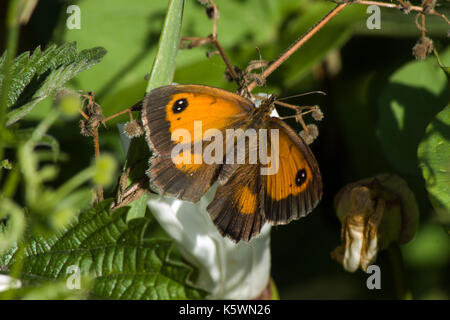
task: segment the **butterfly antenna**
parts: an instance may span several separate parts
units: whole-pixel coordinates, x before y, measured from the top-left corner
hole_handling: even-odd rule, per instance
[[[304,96],[312,94],[320,94],[326,96],[326,93],[322,91],[310,91],[312,92],[308,92],[300,94],[290,96],[277,99],[280,100],[285,100],[297,97]]]

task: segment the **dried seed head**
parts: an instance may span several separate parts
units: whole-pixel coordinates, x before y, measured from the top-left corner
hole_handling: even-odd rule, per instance
[[[80,133],[84,136],[93,136],[93,132],[91,130],[88,125],[88,120],[80,120]]]
[[[321,121],[324,117],[324,115],[319,106],[315,106],[312,110],[312,115],[313,119],[317,121]]]
[[[226,81],[231,82],[235,81],[234,80],[233,77],[229,71],[228,72],[228,68],[225,72],[225,77]],[[240,79],[242,76],[242,71],[236,66],[234,66],[234,70],[235,72],[238,76]]]
[[[404,1],[401,8],[400,7],[401,12],[405,14],[409,14],[411,10],[412,6],[410,2],[408,1]]]
[[[423,0],[422,3],[423,12],[426,14],[430,14],[434,9],[436,4],[436,0]]]
[[[92,103],[88,102],[83,110],[88,117],[95,116],[97,116],[103,118],[102,111],[100,105],[94,102]]]
[[[433,45],[433,41],[429,38],[427,37],[423,37],[425,38],[420,38],[413,48],[412,50],[413,52],[414,57],[418,60],[422,60],[426,58],[426,56],[432,52],[434,47]]]
[[[92,115],[86,120],[84,119],[80,121],[80,133],[85,136],[94,136],[95,129],[97,129],[104,121],[104,119],[102,115]]]
[[[134,120],[131,121],[126,123],[124,127],[124,132],[130,139],[133,138],[141,136],[143,132],[141,125],[136,121]]]
[[[313,140],[314,140],[318,137],[319,133],[318,127],[314,124],[311,124],[307,125],[307,128],[309,132],[310,136],[312,136]]]
[[[209,0],[197,0],[200,4],[205,6],[205,5],[209,4]]]
[[[307,145],[308,145],[312,144],[313,140],[311,136],[304,130],[303,130],[300,132],[300,136]]]
[[[215,15],[215,10],[213,6],[207,6],[205,9],[205,11],[209,19],[214,19]]]
[[[308,130],[303,130],[299,133],[301,138],[303,139],[305,143],[309,145],[318,137],[319,133],[319,131],[316,125],[312,124],[310,124],[306,126],[306,129]]]

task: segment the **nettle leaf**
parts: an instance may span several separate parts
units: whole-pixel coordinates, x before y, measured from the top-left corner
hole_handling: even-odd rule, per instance
[[[166,240],[144,239],[144,233],[150,221],[148,217],[139,218],[126,222],[128,208],[124,207],[110,213],[111,200],[106,200],[95,207],[81,214],[76,222],[56,235],[30,239],[25,248],[25,257],[23,262],[22,279],[24,283],[32,283],[37,280],[60,280],[69,278],[69,266],[76,266],[80,268],[81,276],[92,277],[93,281],[91,294],[92,298],[117,299],[203,299],[206,293],[190,284],[188,280],[192,270],[189,266],[171,257],[172,241]],[[17,247],[10,250],[5,254],[0,256],[0,270],[9,268],[16,260]]]
[[[10,110],[7,116],[7,125],[11,125],[25,116],[36,104],[55,92],[59,88],[74,77],[80,72],[89,68],[99,62],[106,53],[104,48],[98,47],[78,52],[76,48],[76,43],[72,42],[59,46],[53,45],[42,52],[38,46],[30,56],[29,52],[25,52],[15,58],[9,71],[12,78],[10,89],[8,93],[7,106]],[[0,59],[0,71],[2,68],[4,58]],[[2,84],[4,75],[0,75],[0,87]]]
[[[450,136],[450,104],[444,110],[437,114],[434,120],[428,126],[424,138],[419,144],[418,153],[419,162],[426,184],[426,188],[429,194],[430,200],[440,219],[443,223],[450,227]]]

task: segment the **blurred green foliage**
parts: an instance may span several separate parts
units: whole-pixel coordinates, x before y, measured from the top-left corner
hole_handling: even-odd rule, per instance
[[[45,237],[34,237],[26,240],[30,243],[24,248],[25,256],[22,270],[23,274],[22,281],[25,286],[30,281],[31,287],[36,286],[35,279],[64,279],[71,274],[66,272],[70,266],[80,266],[80,276],[91,277],[89,286],[83,285],[84,289],[91,288],[90,294],[93,298],[112,299],[194,299],[204,297],[205,293],[201,290],[197,289],[186,283],[186,279],[189,275],[192,269],[178,261],[172,261],[170,252],[172,245],[171,241],[158,239],[145,240],[143,236],[146,228],[150,221],[150,216],[126,222],[128,208],[124,207],[110,212],[111,201],[103,201],[94,208],[84,212],[67,227],[59,228],[58,234]],[[18,246],[13,246],[6,254],[0,255],[0,266],[13,265],[17,257]],[[24,294],[27,298],[33,295],[29,288]],[[65,282],[71,281],[69,276]]]
[[[435,198],[442,202],[449,184],[449,158],[443,151],[429,155],[435,144],[448,143],[450,134],[448,120],[449,85],[434,56],[424,61],[415,61],[410,51],[421,34],[414,24],[414,14],[406,15],[394,10],[381,9],[381,30],[369,30],[365,25],[365,6],[351,5],[269,77],[265,86],[257,90],[284,96],[294,95],[310,90],[324,90],[328,95],[324,97],[315,95],[292,99],[291,103],[302,105],[320,104],[326,117],[319,126],[320,136],[312,147],[320,166],[324,181],[324,197],[318,208],[307,218],[285,226],[272,228],[272,276],[278,288],[280,298],[396,298],[395,271],[389,254],[382,252],[376,263],[383,269],[382,290],[369,291],[366,286],[367,275],[361,271],[350,275],[328,255],[339,243],[340,225],[335,215],[332,201],[335,194],[344,184],[384,172],[393,172],[402,176],[416,195],[421,213],[419,232],[411,242],[402,248],[405,278],[414,298],[449,298],[450,238],[437,219]],[[81,29],[68,30],[64,24],[67,18],[66,7],[74,1],[40,1],[28,24],[22,27],[18,52],[33,51],[38,47],[51,49],[50,43],[61,45],[75,41],[79,51],[103,46],[108,52],[96,66],[79,74],[66,85],[72,89],[93,91],[106,116],[131,106],[143,97],[148,83],[145,77],[151,70],[167,8],[167,0],[136,0],[132,3],[116,0],[80,0],[75,2],[81,9]],[[251,59],[273,60],[304,32],[323,17],[335,5],[327,1],[304,0],[216,0],[219,9],[218,36],[232,63],[243,69]],[[45,188],[56,190],[71,178],[92,167],[93,147],[90,139],[79,135],[78,119],[54,118],[32,148],[40,143],[52,147],[52,156],[58,158],[57,174],[45,181]],[[235,90],[235,85],[224,79],[225,66],[217,55],[206,59],[206,51],[214,49],[202,47],[178,52],[174,82],[204,84]],[[182,36],[206,36],[211,33],[212,23],[205,15],[204,8],[195,1],[187,1],[184,10]],[[438,17],[427,17],[427,30],[445,66],[450,65],[450,54],[447,35],[448,25]],[[100,130],[101,149],[110,153],[123,164],[126,157],[114,124],[128,120],[124,115]],[[52,98],[42,95],[32,109],[19,123],[20,129],[37,127],[55,111]],[[34,183],[44,189],[35,172],[51,162],[44,150],[40,150],[40,161],[30,159],[35,162],[19,189],[22,193]],[[2,22],[0,33],[0,53],[4,50],[6,31]],[[84,195],[72,200],[89,199],[86,179],[82,179]],[[424,171],[435,166],[435,182],[430,186],[430,175]],[[111,288],[94,288],[104,298]],[[449,5],[444,2],[439,10],[449,16]],[[0,3],[0,17],[5,14],[7,1]],[[4,158],[13,159],[17,156],[8,148]],[[22,204],[27,203],[20,194],[14,200]],[[40,222],[36,225],[47,228],[49,221]],[[202,297],[198,292],[185,297]],[[180,267],[180,273],[184,276],[187,269]],[[102,214],[109,220],[107,209]]]

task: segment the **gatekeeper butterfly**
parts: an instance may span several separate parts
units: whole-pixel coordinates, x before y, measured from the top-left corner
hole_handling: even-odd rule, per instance
[[[259,233],[264,223],[268,222],[274,225],[285,224],[308,214],[320,201],[322,194],[322,185],[321,174],[316,160],[308,145],[286,124],[281,119],[270,116],[274,106],[274,100],[270,98],[266,100],[258,107],[250,100],[239,95],[217,88],[200,85],[173,85],[157,88],[149,92],[144,99],[142,111],[142,119],[147,141],[153,153],[148,173],[152,186],[164,194],[188,201],[197,202],[216,181],[219,185],[214,198],[207,208],[214,223],[222,235],[226,236],[237,242],[241,240],[248,241]],[[275,163],[269,163],[261,158],[255,162],[250,155],[255,148],[250,142],[245,145],[244,155],[236,161],[231,161],[239,151],[240,142],[250,139],[246,133],[252,130],[259,132],[277,132],[279,135],[267,135],[266,152]],[[211,144],[222,134],[227,134],[234,129],[231,147],[227,143],[219,144],[220,148],[211,152]],[[202,153],[208,150],[214,159],[223,161],[202,161]],[[173,135],[181,129],[186,133],[184,139]],[[264,168],[269,169],[273,164],[276,170],[267,174],[262,174]],[[195,131],[197,123],[201,123],[201,133]],[[256,149],[263,148],[261,143]]]

